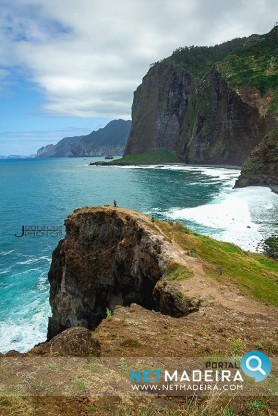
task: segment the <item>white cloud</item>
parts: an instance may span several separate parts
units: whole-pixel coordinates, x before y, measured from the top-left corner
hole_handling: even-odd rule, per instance
[[[274,15],[277,8],[276,2],[271,0],[194,0],[46,0],[1,0],[0,23],[0,60],[5,69],[0,71],[1,80],[5,75],[5,71],[17,64],[27,70],[31,80],[39,86],[45,95],[47,102],[42,110],[49,113],[82,117],[94,117],[129,118],[132,101],[132,94],[145,74],[150,64],[167,56],[177,47],[194,44],[205,45],[220,43],[231,38],[266,32],[274,25]]]

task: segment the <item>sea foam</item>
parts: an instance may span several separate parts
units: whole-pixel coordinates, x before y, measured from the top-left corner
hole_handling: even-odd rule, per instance
[[[209,234],[213,234],[213,237],[223,241],[233,242],[245,250],[256,251],[259,242],[271,234],[277,232],[277,228],[273,220],[273,215],[278,209],[278,196],[271,192],[269,188],[255,187],[250,187],[243,189],[230,190],[228,194],[224,191],[210,203],[192,208],[173,208],[164,213],[166,217],[172,220],[177,220],[188,221],[211,228]],[[260,225],[267,221],[269,222],[268,233],[266,234]],[[212,233],[211,229],[216,229]]]

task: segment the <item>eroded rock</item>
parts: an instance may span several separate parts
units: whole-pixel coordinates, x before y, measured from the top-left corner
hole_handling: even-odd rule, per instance
[[[54,251],[49,275],[50,287],[50,302],[52,310],[52,316],[49,320],[48,333],[48,340],[67,328],[79,326],[94,330],[103,319],[118,305],[126,306],[136,303],[148,309],[152,309],[174,316],[183,316],[197,309],[196,305],[181,300],[174,292],[174,286],[170,289],[170,285],[166,286],[165,293],[163,293],[164,287],[154,289],[158,281],[162,278],[173,258],[174,250],[170,242],[166,240],[161,230],[151,222],[150,218],[142,214],[120,208],[106,207],[86,207],[74,211],[66,220],[66,236]]]
[[[82,326],[89,329],[94,329],[106,315],[106,309],[112,310],[117,305],[129,305],[134,302],[148,308],[155,308],[152,292],[156,283],[161,277],[166,266],[167,262],[161,253],[161,241],[144,225],[139,216],[130,216],[130,211],[109,207],[77,209],[66,221],[66,238],[60,242],[54,252],[51,267],[49,272],[50,290],[50,302],[53,316],[49,319],[48,340],[68,327]]]
[[[93,338],[91,331],[85,328],[78,327],[76,328],[70,328],[64,331],[53,338],[48,342],[42,343],[36,346],[30,351],[30,355],[63,356],[100,356],[101,352],[101,348],[99,342]]]
[[[179,286],[172,283],[168,283],[164,281],[159,281],[156,285],[153,292],[154,298],[157,304],[161,313],[175,317],[181,317],[197,311],[199,310],[200,299],[193,298],[187,297],[179,290]]]

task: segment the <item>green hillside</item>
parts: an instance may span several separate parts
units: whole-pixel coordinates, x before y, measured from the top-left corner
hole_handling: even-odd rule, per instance
[[[278,84],[277,80],[278,68],[278,58],[277,51],[278,40],[277,25],[268,34],[260,36],[254,36],[253,41],[250,46],[246,46],[237,50],[230,54],[219,63],[217,67],[231,86],[238,89],[243,86],[248,86],[257,88],[260,92],[262,96],[272,92],[272,96],[271,103],[268,108],[268,113],[277,113],[278,109]]]

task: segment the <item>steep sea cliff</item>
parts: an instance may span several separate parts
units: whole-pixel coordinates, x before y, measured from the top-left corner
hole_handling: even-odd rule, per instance
[[[173,162],[174,158],[186,163],[216,165],[241,165],[245,162],[242,179],[238,182],[238,186],[253,184],[259,185],[278,184],[277,169],[278,161],[276,152],[277,142],[277,39],[277,25],[266,35],[253,35],[248,38],[238,39],[211,48],[201,47],[179,48],[169,57],[153,65],[143,79],[142,84],[135,90],[132,111],[132,127],[123,159],[117,163],[126,164],[139,163],[162,163]],[[253,179],[246,180],[246,172],[253,169]]]

